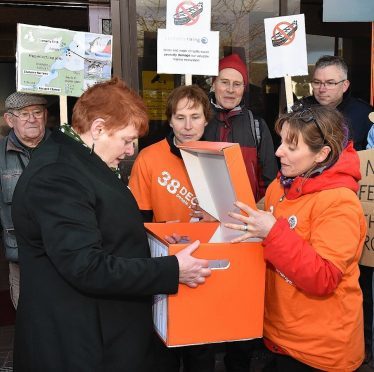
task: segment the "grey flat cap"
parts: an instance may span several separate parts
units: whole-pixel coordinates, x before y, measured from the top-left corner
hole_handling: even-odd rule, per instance
[[[19,109],[29,106],[34,105],[45,105],[47,104],[47,100],[42,96],[19,92],[15,92],[8,96],[5,102],[5,108],[6,110]]]

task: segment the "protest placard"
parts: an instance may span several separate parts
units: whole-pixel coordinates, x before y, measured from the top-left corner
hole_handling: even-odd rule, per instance
[[[268,77],[271,78],[283,77],[287,75],[291,76],[308,75],[306,46],[305,25],[304,14],[290,16],[269,18],[265,19],[265,31],[268,73]]]
[[[268,71],[268,77],[271,78],[285,77],[285,83],[287,103],[287,108],[289,112],[293,102],[292,88],[291,81],[291,76],[308,75],[305,27],[305,20],[303,14],[289,16],[269,18],[264,20],[265,26],[265,33]]]
[[[218,75],[219,43],[219,33],[215,31],[210,31],[211,13],[211,0],[173,0],[167,0],[167,7],[166,29],[159,29],[157,41],[157,73],[180,74],[185,74],[186,85],[192,84],[192,75]]]
[[[172,32],[166,29],[158,29],[158,36],[157,59],[157,73],[191,74],[196,75],[218,75],[218,63],[219,37],[218,32],[212,31],[200,32],[202,31],[192,31],[188,32],[175,30]]]
[[[17,25],[17,90],[25,92],[79,97],[87,87],[93,85],[98,82],[107,80],[111,78],[112,49],[112,35],[107,35],[73,31],[64,29],[22,24]]]
[[[167,0],[167,6],[166,29],[170,30],[174,29],[197,30],[210,30],[211,20],[211,0]]]
[[[358,196],[362,204],[368,228],[364,244],[363,251],[360,262],[361,265],[374,267],[374,148],[369,150],[359,151],[358,154],[360,158],[361,170],[361,174],[362,178],[360,182],[360,187],[358,192]]]

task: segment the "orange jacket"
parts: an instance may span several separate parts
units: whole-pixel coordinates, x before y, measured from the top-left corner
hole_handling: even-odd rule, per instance
[[[197,200],[182,159],[171,152],[171,149],[167,139],[163,140],[145,148],[140,152],[135,161],[132,169],[129,181],[129,187],[137,202],[140,210],[153,212],[153,222],[177,221],[182,222],[189,222],[191,219],[191,206],[197,204]]]
[[[358,264],[361,254],[366,232],[366,222],[360,203],[356,195],[360,173],[358,156],[350,143],[335,165],[315,177],[307,179],[297,176],[286,195],[278,179],[271,184],[266,193],[265,204],[266,210],[273,206],[277,221],[263,243],[265,257],[268,263],[266,282],[264,337],[296,359],[315,368],[327,371],[353,371],[360,366],[364,358],[362,295],[358,282],[359,272]]]

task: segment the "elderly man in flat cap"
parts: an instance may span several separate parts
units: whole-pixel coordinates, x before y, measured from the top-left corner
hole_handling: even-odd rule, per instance
[[[0,197],[0,219],[3,235],[3,243],[6,257],[9,262],[9,276],[11,299],[16,309],[17,307],[19,292],[19,277],[18,254],[17,244],[11,215],[12,197],[17,182],[22,172],[28,164],[34,150],[49,134],[49,130],[46,131],[47,113],[46,104],[48,103],[44,97],[25,93],[16,92],[7,97],[5,104],[5,110],[4,117],[5,121],[11,129],[8,135],[0,140],[0,182],[2,197]]]

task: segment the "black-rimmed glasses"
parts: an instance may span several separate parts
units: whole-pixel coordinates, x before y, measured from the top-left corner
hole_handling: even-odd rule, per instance
[[[331,81],[327,81],[323,82],[318,80],[313,80],[311,83],[312,87],[318,89],[322,86],[323,86],[327,89],[332,89],[336,87],[336,85],[337,85],[345,81],[347,79],[343,79],[343,80],[337,82]]]

